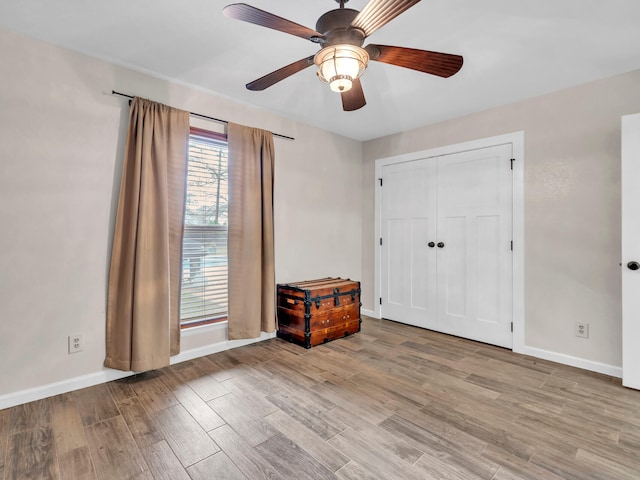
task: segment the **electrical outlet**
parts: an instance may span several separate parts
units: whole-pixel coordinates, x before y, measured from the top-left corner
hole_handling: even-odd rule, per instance
[[[68,337],[68,346],[69,354],[77,353],[83,351],[83,338],[82,334],[73,334]]]
[[[575,326],[575,334],[577,337],[588,338],[589,336],[589,325],[590,324],[586,323],[577,322]]]

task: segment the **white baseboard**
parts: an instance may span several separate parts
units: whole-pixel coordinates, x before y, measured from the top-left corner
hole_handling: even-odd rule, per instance
[[[525,345],[518,349],[514,344],[514,353],[522,354],[558,363],[612,376],[618,378],[622,378],[622,367],[606,364],[564,354]],[[360,309],[362,314],[375,318],[381,318],[380,314],[376,311],[364,309]]]
[[[0,410],[33,401],[72,391],[123,378],[134,374],[134,372],[126,372],[105,368],[100,371],[33,388],[18,391],[0,396]],[[262,333],[260,337],[255,339],[226,341],[185,351],[171,358],[170,364],[174,364],[215,353],[251,344],[276,337],[275,333]]]
[[[170,364],[172,365],[204,356],[247,345],[276,337],[276,332],[268,333],[262,332],[260,338],[241,340],[234,340],[222,342],[192,349],[182,352],[175,356],[171,357]]]
[[[622,378],[622,367],[606,364],[564,354],[524,345],[523,347],[518,349],[514,348],[514,353],[518,353],[558,363],[619,378]],[[376,318],[381,318],[378,312],[371,310],[361,309],[361,314]]]
[[[622,367],[602,363],[577,357],[555,352],[549,351],[535,347],[525,346],[519,353],[542,359],[599,373],[619,378],[622,378]]]
[[[378,314],[378,313],[373,310],[363,309],[361,309],[361,314],[369,316],[375,318],[380,318]]]
[[[133,372],[125,372],[109,369],[104,369],[100,371],[45,385],[0,396],[0,410],[22,404],[60,394],[104,383],[133,375]],[[519,353],[546,360],[620,378],[622,377],[622,367],[615,366],[533,347],[525,346]],[[262,333],[261,337],[254,339],[227,341],[192,349],[182,352],[178,355],[171,358],[171,364],[174,364],[231,349],[270,339],[276,337],[275,333]],[[376,312],[362,309],[361,314],[377,318]]]
[[[44,385],[7,394],[0,396],[0,409],[4,409],[37,400],[68,392],[88,387],[133,375],[133,372],[125,372],[106,368],[100,371]]]

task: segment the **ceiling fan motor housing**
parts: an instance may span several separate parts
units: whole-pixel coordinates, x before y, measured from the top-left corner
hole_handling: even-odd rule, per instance
[[[360,47],[364,43],[365,36],[362,30],[355,28],[349,28],[352,22],[359,13],[357,10],[343,8],[332,10],[322,15],[318,20],[316,24],[316,31],[323,34],[325,38],[320,42],[325,46],[340,44],[345,44],[354,45]]]

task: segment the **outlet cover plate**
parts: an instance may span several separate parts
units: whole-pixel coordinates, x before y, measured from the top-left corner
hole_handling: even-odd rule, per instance
[[[589,336],[589,324],[587,323],[580,322],[576,322],[575,327],[575,335],[578,337],[584,338],[588,338]]]
[[[83,351],[83,338],[82,334],[73,334],[68,337],[68,348],[69,354],[77,353]]]

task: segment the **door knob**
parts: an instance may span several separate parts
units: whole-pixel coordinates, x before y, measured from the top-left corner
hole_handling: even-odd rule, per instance
[[[639,263],[635,261],[632,261],[627,264],[628,269],[635,271],[636,270],[640,269],[640,263]]]
[[[428,246],[431,248],[435,247],[435,243],[434,242],[430,242],[429,241]]]
[[[438,248],[442,248],[446,245],[442,242],[440,242],[437,244]]]

